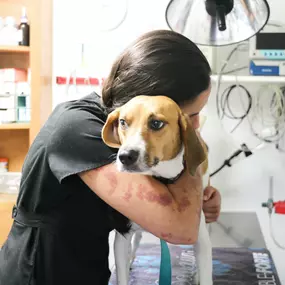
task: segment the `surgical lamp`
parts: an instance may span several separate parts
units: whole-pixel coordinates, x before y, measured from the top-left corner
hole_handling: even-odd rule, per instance
[[[241,42],[250,38],[257,34],[267,24],[270,13],[270,9],[266,0],[171,0],[168,5],[166,11],[166,21],[170,29],[183,35],[199,45],[212,46],[221,46],[233,44]]]

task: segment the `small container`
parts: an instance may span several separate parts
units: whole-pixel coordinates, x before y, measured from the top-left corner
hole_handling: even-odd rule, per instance
[[[18,29],[16,25],[16,22],[14,17],[9,16],[5,18],[5,24],[1,31],[1,44],[4,45],[9,45],[14,46],[18,45]]]
[[[0,156],[0,173],[8,172],[8,158],[1,158]]]

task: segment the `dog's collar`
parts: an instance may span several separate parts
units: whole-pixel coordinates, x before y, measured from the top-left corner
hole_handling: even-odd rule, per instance
[[[176,176],[172,178],[156,177],[154,177],[162,183],[165,184],[172,184],[176,182],[182,175],[186,167],[186,163],[184,160],[183,165],[184,166],[182,171]]]
[[[154,177],[162,183],[165,184],[172,184],[176,182],[182,175],[184,171],[183,169],[182,172],[177,175],[177,176],[172,178],[156,177]]]

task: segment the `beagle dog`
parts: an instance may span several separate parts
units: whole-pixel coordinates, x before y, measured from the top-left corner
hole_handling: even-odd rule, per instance
[[[151,175],[165,182],[177,179],[184,169],[185,163],[192,176],[198,167],[202,164],[204,190],[207,185],[209,177],[207,173],[208,165],[206,145],[192,127],[189,118],[185,115],[174,101],[165,96],[147,96],[141,95],[134,98],[121,107],[110,113],[102,130],[102,138],[106,145],[113,148],[118,148],[116,162],[118,170],[124,172],[141,173],[147,175]],[[136,224],[131,221],[131,230],[124,236],[116,231],[114,246],[114,250],[117,279],[119,285],[128,285],[130,267],[133,261],[142,236],[142,229]],[[196,258],[197,270],[196,278],[199,285],[212,285],[212,248],[205,220],[205,217],[202,210],[198,237],[198,241],[194,246]]]

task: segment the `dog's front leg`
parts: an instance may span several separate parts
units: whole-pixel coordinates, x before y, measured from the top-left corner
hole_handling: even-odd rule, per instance
[[[141,230],[137,230],[134,235],[132,243],[132,248],[130,264],[131,267],[133,263],[136,256],[136,252],[140,244],[140,242],[142,238],[142,232]]]
[[[194,247],[195,251],[197,270],[197,279],[196,279],[199,283],[201,285],[212,285],[213,283],[212,270],[213,272],[212,253],[212,247],[209,234],[206,223],[205,218],[203,211],[202,210],[201,216],[198,238],[197,242]]]
[[[128,285],[129,278],[130,264],[130,259],[131,241],[133,233],[132,231],[128,233],[124,236],[118,232],[116,231],[115,239],[114,244],[114,253],[116,270],[117,284],[120,285]]]

